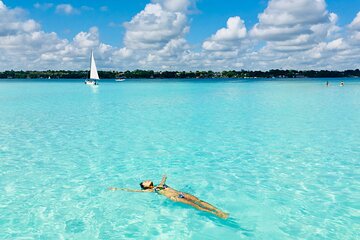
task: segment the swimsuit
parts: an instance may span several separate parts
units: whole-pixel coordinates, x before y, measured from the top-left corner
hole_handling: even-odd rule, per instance
[[[154,191],[155,189],[155,192],[157,192],[161,190],[163,190],[169,187],[165,184],[161,187],[157,187],[159,186],[155,187]]]
[[[183,193],[179,193],[178,198],[182,198],[185,199],[185,197]]]
[[[154,190],[156,192],[158,192],[167,188],[169,187],[165,184],[161,187],[155,187]],[[177,197],[183,199],[185,199],[186,198],[184,194],[185,193],[180,192]]]

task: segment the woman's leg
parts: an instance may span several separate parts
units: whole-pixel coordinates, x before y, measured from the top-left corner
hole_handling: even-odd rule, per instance
[[[196,204],[193,202],[183,198],[175,197],[171,197],[170,199],[176,202],[180,202],[191,206],[199,210],[207,212],[214,214],[215,214],[214,212],[209,210],[205,208],[200,206],[201,205]]]
[[[179,202],[192,206],[197,209],[203,211],[214,214],[215,215],[221,218],[226,219],[227,219],[229,214],[223,212],[217,209],[211,205],[209,204],[211,206],[216,209],[210,209],[202,206],[192,201],[185,198],[173,197],[170,198],[170,199],[176,202]]]
[[[214,206],[204,201],[203,201],[196,197],[192,195],[187,193],[183,193],[183,194],[185,197],[187,199],[194,202],[195,203],[201,206],[210,210],[217,211],[221,211],[218,209]]]

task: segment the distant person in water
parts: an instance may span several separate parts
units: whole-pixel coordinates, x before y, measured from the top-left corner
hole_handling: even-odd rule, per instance
[[[327,88],[329,85],[329,81],[327,81],[326,84]]]
[[[340,83],[341,88],[342,87],[344,86],[344,82],[342,80]]]
[[[122,188],[118,188],[112,187],[108,189],[114,191],[118,190],[132,192],[154,192],[163,195],[171,200],[176,202],[180,202],[191,206],[199,210],[207,212],[215,215],[223,219],[228,219],[229,214],[223,212],[212,205],[208,203],[203,201],[192,195],[187,193],[178,191],[172,188],[165,184],[167,177],[164,175],[159,185],[154,186],[153,182],[149,180],[140,183],[141,190],[135,190]]]

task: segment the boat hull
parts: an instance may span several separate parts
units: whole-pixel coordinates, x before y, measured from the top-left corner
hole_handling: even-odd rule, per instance
[[[84,83],[87,85],[91,85],[94,86],[99,84],[95,81],[90,80],[86,80]]]

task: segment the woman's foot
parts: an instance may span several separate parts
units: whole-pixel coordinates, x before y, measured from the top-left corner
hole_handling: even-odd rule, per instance
[[[229,215],[230,214],[226,213],[219,211],[220,212],[215,212],[216,215],[221,218],[226,220],[229,216]]]

